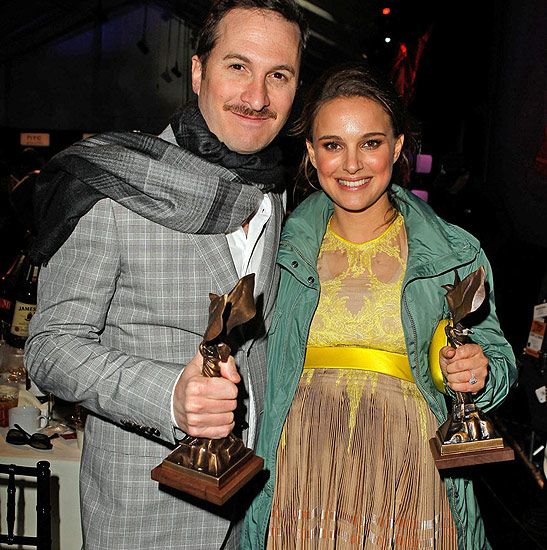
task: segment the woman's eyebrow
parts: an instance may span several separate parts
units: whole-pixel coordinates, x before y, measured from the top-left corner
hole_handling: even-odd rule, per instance
[[[360,137],[362,138],[366,138],[376,136],[384,136],[388,135],[383,132],[367,132]],[[334,139],[342,139],[340,136],[336,135],[327,135],[316,138],[319,140]]]

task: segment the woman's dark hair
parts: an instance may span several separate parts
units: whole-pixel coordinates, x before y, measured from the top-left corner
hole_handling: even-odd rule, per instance
[[[389,117],[395,137],[403,134],[405,139],[402,151],[394,167],[394,179],[397,171],[404,167],[408,167],[408,151],[411,145],[412,138],[408,128],[409,122],[404,104],[389,81],[385,77],[365,63],[357,62],[351,62],[331,68],[320,77],[310,90],[304,107],[290,134],[302,136],[311,142],[313,138],[313,126],[317,115],[322,106],[329,101],[338,98],[362,97],[373,101],[380,105]],[[315,176],[307,151],[300,166],[299,175],[304,177],[310,183],[310,175]]]
[[[227,14],[230,11],[237,8],[244,9],[264,10],[274,12],[280,15],[289,22],[295,23],[299,26],[300,33],[299,52],[301,61],[304,53],[309,35],[309,27],[302,11],[295,0],[216,0],[213,4],[199,32],[196,54],[199,58],[204,70],[210,53],[215,46],[218,39],[218,27],[221,21]]]

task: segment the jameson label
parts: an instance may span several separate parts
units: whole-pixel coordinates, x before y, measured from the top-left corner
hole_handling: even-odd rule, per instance
[[[16,336],[24,338],[28,336],[28,330],[30,321],[35,312],[37,307],[36,304],[28,304],[16,301],[13,318],[11,326],[10,333]]]

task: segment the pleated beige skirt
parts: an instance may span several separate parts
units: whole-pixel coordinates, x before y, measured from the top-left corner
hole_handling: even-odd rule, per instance
[[[339,369],[309,369],[304,371],[284,428],[277,455],[276,483],[267,544],[268,550],[287,549],[428,549],[457,550],[456,532],[443,483],[434,464],[428,444],[437,427],[435,419],[415,384],[390,376],[361,370]]]

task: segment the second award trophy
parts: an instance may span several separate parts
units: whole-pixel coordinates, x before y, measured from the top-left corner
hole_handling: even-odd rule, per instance
[[[451,413],[445,423],[437,430],[436,437],[430,440],[430,446],[438,469],[453,468],[484,463],[510,460],[514,458],[513,450],[507,446],[497,433],[492,423],[482,410],[475,405],[471,392],[455,392]],[[473,331],[461,324],[465,317],[479,308],[486,297],[484,267],[482,266],[461,281],[456,271],[454,284],[442,286],[447,291],[446,298],[451,314],[450,322],[445,329],[448,345],[457,348],[471,341],[469,336]],[[470,384],[473,384],[474,375],[472,370]]]
[[[154,480],[217,505],[222,505],[263,468],[263,459],[256,456],[252,450],[245,447],[243,441],[232,434],[220,439],[199,438],[187,435],[173,451],[151,473]],[[199,349],[203,359],[202,375],[208,377],[220,377],[219,363],[228,360],[231,350],[224,340],[234,327],[245,323],[255,316],[254,287],[254,273],[242,278],[230,293],[219,296],[210,293],[209,322]]]

